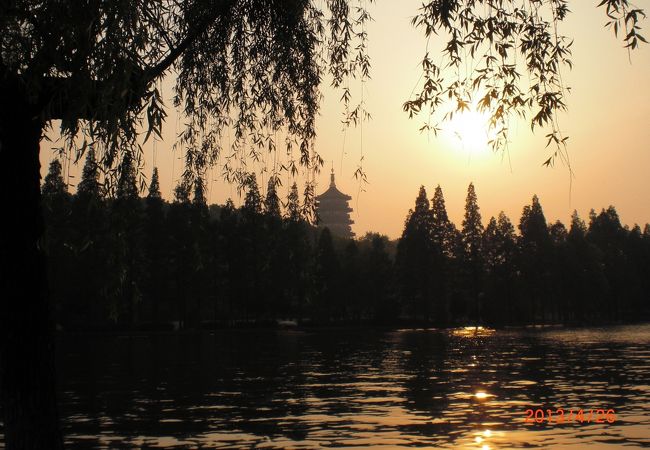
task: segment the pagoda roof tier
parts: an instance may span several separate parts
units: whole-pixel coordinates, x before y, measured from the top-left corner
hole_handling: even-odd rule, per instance
[[[353,211],[351,207],[345,206],[335,206],[331,207],[328,205],[322,205],[320,204],[316,206],[320,210],[324,212],[341,213],[347,214]]]
[[[329,188],[325,192],[320,195],[314,198],[319,201],[324,200],[343,200],[347,201],[352,199],[352,197],[343,193],[336,188],[334,170],[332,169],[330,180],[330,184]]]
[[[320,215],[318,217],[318,223],[321,224],[326,224],[326,226],[329,224],[348,224],[350,225],[355,223],[354,221],[349,218],[345,217],[336,217],[336,218],[324,216],[326,217],[324,217]]]
[[[355,223],[346,213],[345,215],[341,214],[333,214],[321,211],[317,211],[318,216],[322,222],[333,223],[337,222],[344,223]]]
[[[319,201],[328,200],[332,199],[333,200],[343,200],[348,201],[352,199],[352,197],[341,192],[334,186],[330,185],[327,191],[320,195],[314,198]]]

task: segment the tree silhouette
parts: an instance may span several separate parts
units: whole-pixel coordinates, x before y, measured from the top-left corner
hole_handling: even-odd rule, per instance
[[[312,317],[315,322],[327,322],[333,319],[340,318],[342,313],[341,308],[342,307],[340,295],[340,265],[339,260],[334,250],[332,238],[329,228],[326,227],[321,231],[316,249],[314,260],[313,278],[314,300],[312,307]]]
[[[251,206],[261,198],[254,188],[249,194],[249,210],[235,207],[230,199],[225,205],[208,207],[200,184],[195,183],[193,195],[182,178],[176,189],[177,199],[170,205],[160,197],[158,174],[154,170],[146,199],[132,199],[134,207],[124,207],[117,198],[96,202],[96,214],[114,225],[83,232],[69,205],[79,203],[85,194],[68,195],[55,162],[44,186],[44,209],[49,226],[44,245],[49,263],[58,326],[71,330],[98,329],[168,329],[173,325],[189,329],[219,326],[273,326],[276,319],[294,319],[304,326],[309,316],[313,325],[370,324],[402,326],[406,324],[463,325],[476,321],[471,295],[471,261],[466,255],[470,247],[447,217],[442,190],[438,186],[429,210],[425,189],[420,190],[414,211],[410,211],[403,239],[398,244],[371,232],[356,241],[318,235],[316,228],[302,220],[281,219]],[[498,326],[545,322],[562,323],[600,323],[615,320],[632,321],[650,317],[650,308],[643,295],[650,258],[650,227],[622,227],[614,208],[591,214],[591,230],[574,212],[569,230],[559,221],[547,226],[538,198],[526,207],[520,224],[523,234],[519,238],[505,213],[490,219],[480,241],[482,267],[480,319],[487,325]],[[142,300],[129,311],[127,286],[136,286]],[[468,202],[469,210],[479,209],[474,193]],[[127,269],[133,256],[139,261],[136,269]],[[99,267],[105,275],[100,279],[91,276]],[[74,284],[61,274],[74,272]],[[619,300],[615,310],[610,304],[616,295]],[[539,299],[532,294],[544,284]],[[76,259],[83,260],[84,268],[76,268]],[[138,240],[129,236],[145,230]],[[611,271],[612,261],[623,268]],[[132,192],[126,183],[120,193]],[[390,259],[396,244],[396,263]],[[480,216],[475,211],[466,218]]]
[[[361,293],[366,297],[363,303],[376,323],[385,324],[393,322],[399,313],[399,305],[396,300],[393,286],[394,280],[393,265],[386,250],[387,237],[375,234],[370,234],[365,239],[370,239],[370,248],[367,253],[363,266],[362,277],[362,286]]]
[[[301,220],[301,215],[300,200],[297,185],[294,181],[291,187],[287,200],[286,209],[289,220],[293,222],[297,222]]]
[[[62,167],[60,162],[58,159],[54,159],[50,164],[48,173],[45,178],[42,190],[42,195],[61,195],[67,193],[67,187],[62,176]]]
[[[191,282],[195,252],[194,254],[191,232],[191,223],[188,219],[191,210],[190,187],[186,181],[181,178],[174,190],[174,200],[169,208],[167,219],[169,238],[168,250],[169,264],[174,267],[169,287],[172,292],[175,301],[174,310],[174,315],[177,319],[178,327],[182,329],[188,327],[188,295],[187,288]]]
[[[131,154],[127,152],[124,156],[116,189],[115,198],[112,202],[110,218],[110,241],[111,255],[109,261],[113,278],[109,289],[113,292],[110,296],[113,301],[113,316],[132,327],[138,319],[138,315],[141,299],[141,295],[139,283],[141,277],[142,253],[141,245],[142,239],[142,225],[141,221],[142,207],[139,197],[136,176],[136,168]]]
[[[278,219],[281,217],[280,202],[279,198],[277,194],[277,186],[279,182],[279,178],[273,176],[269,178],[266,196],[264,202],[264,210],[267,215]]]
[[[428,199],[425,188],[421,185],[415,204],[415,208],[408,213],[404,229],[397,248],[396,263],[398,272],[400,287],[406,303],[408,312],[414,317],[428,321],[433,311],[432,273],[434,269],[431,218]]]
[[[545,217],[538,197],[534,195],[530,206],[525,206],[520,220],[519,229],[521,234],[520,255],[519,265],[527,287],[527,295],[530,308],[528,312],[529,320],[534,321],[540,319],[545,321],[545,299],[549,293],[550,279],[551,242]]]
[[[86,154],[86,158],[82,173],[82,177],[77,189],[77,199],[83,202],[97,201],[101,196],[101,186],[99,180],[99,173],[94,148],[90,147]]]
[[[69,245],[72,241],[71,212],[72,198],[68,191],[62,175],[62,167],[58,159],[54,159],[50,164],[48,173],[45,178],[42,190],[42,197],[44,218],[47,228],[43,241],[43,248],[48,261],[48,276],[51,281],[50,292],[55,304],[55,318],[60,319],[67,311],[61,311],[60,307],[62,300],[70,298],[73,294],[70,290],[69,284],[61,281],[66,279],[68,269],[72,267],[74,256]]]
[[[433,269],[432,278],[435,293],[434,306],[436,319],[440,324],[448,323],[452,289],[454,281],[454,269],[458,266],[455,253],[458,236],[458,231],[453,223],[449,220],[441,187],[437,185],[431,204],[431,235],[433,247]]]
[[[485,230],[483,238],[483,255],[486,271],[486,304],[484,305],[485,317],[490,323],[497,324],[514,323],[515,274],[516,238],[514,228],[508,217],[501,211],[497,220],[492,216]]]
[[[166,239],[166,227],[164,205],[160,191],[158,169],[154,166],[149,187],[148,194],[145,200],[144,225],[144,256],[146,267],[143,284],[144,288],[143,296],[144,316],[153,324],[157,324],[160,320],[161,306],[166,305],[168,301],[167,295],[166,282],[168,277],[166,261],[168,246]]]
[[[627,259],[623,251],[626,237],[626,233],[622,226],[617,212],[614,206],[610,206],[606,209],[602,209],[598,215],[594,213],[591,217],[588,234],[588,240],[596,245],[602,253],[604,275],[607,281],[605,296],[600,298],[604,303],[600,305],[602,310],[612,319],[619,319],[626,300],[626,280]]]
[[[465,276],[467,294],[469,297],[469,304],[473,306],[471,314],[477,324],[480,317],[484,264],[482,251],[483,235],[484,230],[478,205],[474,186],[471,182],[468,187],[461,235],[462,249],[460,254],[462,269]]]
[[[287,284],[285,294],[286,300],[298,318],[307,313],[310,283],[310,274],[311,247],[308,235],[308,225],[301,218],[299,196],[296,183],[293,183],[289,192],[286,207],[286,218],[284,227],[287,249],[287,263],[285,277]]]
[[[560,323],[563,306],[562,303],[564,300],[562,293],[566,290],[565,286],[572,281],[566,277],[567,269],[567,244],[568,232],[565,226],[561,221],[558,220],[548,227],[551,242],[550,259],[551,263],[550,276],[550,286],[548,290],[548,297],[543,301],[547,306],[548,311],[547,315],[553,323]]]
[[[246,192],[243,209],[245,215],[252,219],[252,218],[260,215],[262,211],[262,198],[257,183],[256,176],[253,174],[249,176],[249,177],[246,183]]]

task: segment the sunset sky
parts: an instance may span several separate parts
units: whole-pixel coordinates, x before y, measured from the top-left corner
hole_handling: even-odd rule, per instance
[[[450,218],[459,226],[462,218],[467,185],[474,181],[484,223],[502,209],[517,224],[523,207],[537,193],[549,222],[559,219],[567,223],[574,208],[586,219],[589,210],[615,205],[624,224],[650,223],[650,188],[647,181],[650,170],[650,45],[631,53],[631,61],[620,39],[602,25],[607,21],[603,10],[595,7],[598,2],[570,1],[572,13],[560,31],[575,39],[573,47],[573,70],[564,72],[565,83],[573,89],[568,98],[568,113],[561,116],[562,132],[569,137],[569,150],[574,176],[571,184],[568,168],[560,163],[550,169],[541,165],[549,155],[543,129],[532,134],[528,122],[511,122],[511,141],[508,154],[495,154],[481,146],[467,129],[481,128],[480,118],[472,125],[447,127],[438,138],[418,132],[425,116],[411,120],[402,110],[402,105],[417,84],[426,43],[422,31],[412,28],[410,21],[421,2],[379,0],[368,7],[374,19],[368,29],[373,78],[365,84],[364,97],[373,120],[363,124],[363,147],[360,129],[342,130],[340,95],[325,85],[316,148],[326,162],[319,178],[317,194],[328,188],[330,167],[333,160],[338,188],[352,197],[354,231],[359,237],[367,231],[376,231],[397,239],[401,233],[407,211],[412,207],[420,185],[426,186],[430,199],[437,183],[443,188]],[[170,106],[163,142],[147,142],[147,177],[151,172],[154,145],[163,196],[168,199],[182,168],[182,162],[171,149],[178,127],[175,110]],[[218,181],[220,170],[214,169],[211,177],[209,203],[224,203],[229,196],[240,205],[237,189]],[[362,154],[369,183],[360,191],[360,183],[352,177]],[[52,156],[44,142],[42,155],[43,175]],[[646,37],[650,38],[650,21],[642,23]],[[359,95],[360,82],[352,81],[353,94]],[[455,134],[467,133],[462,143]],[[283,194],[290,181],[284,176]],[[81,173],[79,167],[70,173]]]

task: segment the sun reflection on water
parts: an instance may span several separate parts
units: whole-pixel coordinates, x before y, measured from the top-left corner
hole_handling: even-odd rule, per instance
[[[475,393],[475,397],[480,400],[488,398],[490,396],[488,393],[481,391]]]
[[[485,337],[493,335],[496,331],[494,329],[488,328],[481,326],[467,326],[458,328],[452,330],[451,334],[454,336],[459,337],[471,338],[476,337]]]

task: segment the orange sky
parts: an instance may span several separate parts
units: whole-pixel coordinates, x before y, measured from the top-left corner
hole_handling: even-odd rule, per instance
[[[566,223],[574,208],[586,219],[589,210],[615,205],[623,222],[629,224],[650,222],[650,188],[646,181],[650,172],[650,45],[633,52],[631,64],[626,51],[610,30],[604,29],[605,15],[593,2],[570,2],[572,13],[560,31],[576,39],[573,46],[573,70],[564,72],[565,83],[573,89],[568,98],[568,112],[561,117],[562,132],[569,136],[569,152],[575,176],[571,188],[568,169],[560,164],[551,169],[541,166],[548,156],[543,130],[532,134],[527,122],[511,123],[511,142],[507,156],[479,149],[477,145],[464,145],[448,130],[439,138],[418,133],[424,117],[410,121],[401,108],[417,83],[420,73],[418,64],[424,53],[425,41],[421,31],[411,28],[410,21],[421,2],[379,0],[368,7],[375,21],[368,27],[373,78],[366,83],[364,94],[372,120],[363,125],[363,148],[359,128],[342,132],[340,94],[324,86],[324,98],[318,123],[316,148],[327,163],[319,178],[318,194],[328,187],[331,160],[334,164],[339,189],[353,196],[353,229],[359,237],[369,230],[384,233],[393,238],[399,237],[408,210],[413,205],[419,186],[424,184],[431,198],[436,184],[442,185],[450,218],[460,226],[467,185],[474,181],[484,222],[503,209],[516,226],[523,207],[535,193],[539,196],[548,221],[559,219]],[[155,145],[163,196],[169,199],[172,186],[180,175],[182,163],[171,149],[178,126],[174,111],[171,107],[163,142],[147,143],[147,166],[144,171],[150,175]],[[219,170],[213,169],[211,177],[209,202],[221,203],[231,196],[238,204],[237,189],[218,181]],[[369,182],[359,194],[360,184],[353,176],[362,152]],[[41,158],[45,175],[52,154],[45,143]],[[649,39],[650,20],[642,24]],[[359,82],[352,82],[353,91],[359,92]],[[72,168],[72,175],[81,170]]]

